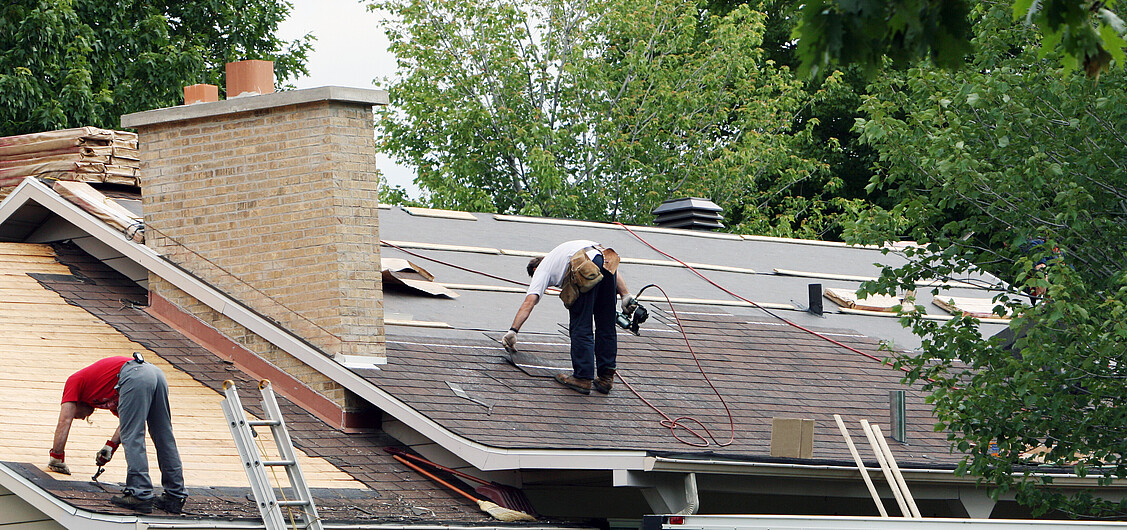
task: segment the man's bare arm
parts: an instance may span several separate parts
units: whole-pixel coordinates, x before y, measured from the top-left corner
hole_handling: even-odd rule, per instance
[[[77,404],[74,402],[62,402],[58,423],[56,428],[51,451],[57,453],[63,453],[69,434],[69,432],[77,411]]]
[[[539,302],[540,296],[536,294],[528,294],[519,308],[512,324],[511,329],[518,330],[521,328],[530,315],[535,305]]]

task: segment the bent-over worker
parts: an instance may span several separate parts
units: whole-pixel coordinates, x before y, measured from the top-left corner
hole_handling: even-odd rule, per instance
[[[611,392],[616,371],[617,339],[615,302],[616,294],[621,295],[623,312],[630,314],[638,306],[621,276],[616,273],[620,258],[614,250],[588,240],[575,240],[560,244],[542,258],[534,258],[528,263],[527,270],[531,280],[526,297],[517,312],[511,327],[501,341],[508,351],[515,351],[517,334],[548,287],[560,287],[560,299],[569,310],[569,332],[571,343],[572,374],[559,373],[554,376],[558,382],[580,393],[589,394],[592,387],[604,394]]]
[[[184,484],[181,461],[172,431],[166,379],[161,370],[136,354],[132,358],[123,356],[104,358],[71,375],[64,385],[60,415],[50,455],[49,470],[70,475],[65,459],[64,450],[73,420],[88,418],[96,408],[106,409],[119,418],[119,426],[97,455],[95,462],[100,468],[110,461],[119,445],[124,445],[127,468],[126,484],[122,495],[110,498],[113,504],[144,513],[151,513],[154,505],[170,513],[181,513],[187,494]],[[162,497],[154,499],[148,469],[145,441],[146,423],[156,450],[164,491]]]

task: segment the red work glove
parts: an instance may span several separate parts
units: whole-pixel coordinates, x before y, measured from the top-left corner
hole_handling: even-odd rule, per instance
[[[111,460],[114,453],[119,446],[121,442],[115,442],[111,440],[107,440],[106,445],[100,450],[98,452],[96,456],[96,465],[100,467],[103,466]]]
[[[64,452],[58,452],[50,451],[50,458],[48,466],[49,470],[55,472],[63,474],[70,475],[71,471],[65,462],[65,457]]]

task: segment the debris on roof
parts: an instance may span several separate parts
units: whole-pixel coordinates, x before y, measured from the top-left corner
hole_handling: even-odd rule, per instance
[[[143,218],[100,192],[84,182],[56,181],[52,188],[60,195],[106,223],[125,233],[130,240],[140,243],[144,242],[144,227]]]
[[[955,297],[937,297],[932,300],[933,304],[955,315],[964,315],[982,319],[1005,319],[1010,317],[999,315],[994,312],[995,306],[1000,305],[991,298]]]
[[[133,133],[89,127],[76,128],[0,138],[0,200],[26,177],[33,176],[57,180],[106,183],[139,186],[138,174],[140,165],[137,135]]]
[[[901,298],[884,295],[869,295],[865,297],[859,297],[857,292],[849,289],[835,288],[825,288],[824,293],[825,297],[835,302],[840,306],[852,309],[872,311],[890,312],[894,312],[893,308],[904,303]]]
[[[421,267],[407,260],[398,258],[381,258],[382,277],[385,285],[400,285],[434,296],[444,296],[450,298],[459,298],[459,294],[448,288],[434,282],[434,276]]]

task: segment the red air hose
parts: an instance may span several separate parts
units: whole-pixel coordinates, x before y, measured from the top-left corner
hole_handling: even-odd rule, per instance
[[[853,352],[882,363],[887,364],[884,360],[865,352],[847,345],[795,323],[724,287],[704,275],[691,266],[679,259],[655,247],[623,223],[617,222],[615,224],[621,227],[651,249],[668,258],[677,262],[702,279],[726,293],[737,299],[745,302],[775,318],[791,326]]]

